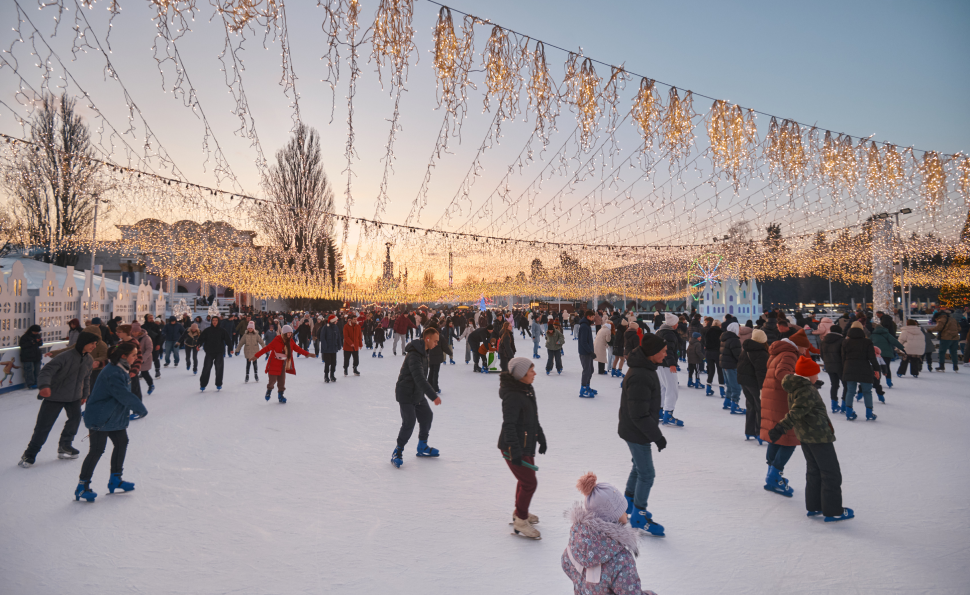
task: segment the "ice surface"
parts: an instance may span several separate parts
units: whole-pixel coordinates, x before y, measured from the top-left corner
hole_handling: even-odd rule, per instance
[[[81,458],[69,462],[55,458],[62,417],[31,469],[15,466],[30,436],[38,405],[33,391],[0,395],[0,593],[7,595],[147,593],[255,593],[536,594],[571,593],[571,585],[559,566],[569,528],[561,513],[579,496],[574,483],[586,470],[622,487],[630,467],[629,451],[616,434],[619,378],[593,375],[597,399],[578,399],[579,369],[576,345],[567,334],[565,373],[546,377],[542,368],[535,385],[549,452],[537,457],[539,484],[531,511],[541,517],[541,542],[510,536],[515,481],[496,449],[501,420],[496,375],[475,375],[462,359],[441,369],[442,405],[436,408],[430,444],[443,452],[439,459],[415,458],[416,430],[400,471],[388,463],[400,422],[392,389],[403,357],[373,358],[364,350],[360,378],[339,376],[337,384],[322,384],[322,362],[298,358],[297,375],[288,377],[287,405],[263,401],[265,382],[243,384],[243,358],[227,360],[224,390],[198,392],[198,378],[183,368],[164,368],[155,393],[145,398],[150,416],[132,423],[125,479],[137,483],[134,493],[107,495],[110,445],[94,476],[95,503],[74,502],[73,491],[88,443],[77,437]],[[856,519],[834,524],[804,517],[804,459],[798,450],[785,472],[796,494],[792,500],[763,490],[765,446],[743,441],[743,418],[721,410],[721,400],[686,388],[686,372],[681,374],[681,397],[676,413],[687,427],[664,429],[669,448],[654,456],[658,474],[648,506],[668,537],[643,539],[638,565],[644,587],[660,594],[722,594],[970,593],[970,474],[968,470],[970,395],[967,371],[898,379],[875,423],[834,417],[845,505],[856,509]],[[531,341],[518,339],[520,356],[531,354]]]

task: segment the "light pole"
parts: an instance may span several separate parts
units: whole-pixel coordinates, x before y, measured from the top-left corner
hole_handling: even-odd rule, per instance
[[[88,319],[91,320],[91,307],[93,299],[94,272],[95,268],[96,244],[96,237],[98,213],[98,207],[101,200],[97,194],[93,194],[94,204],[93,229],[92,234],[91,257],[89,272],[90,281],[85,288],[88,294],[87,306],[88,315]]]
[[[900,279],[902,310],[902,321],[905,326],[908,318],[908,309],[905,285],[905,267],[902,266],[902,258],[900,264]],[[904,208],[892,213],[880,213],[874,217],[882,220],[889,220],[891,216],[895,218],[895,233],[898,234],[899,226],[899,215],[902,214],[906,215],[912,213],[912,209],[908,208]],[[893,269],[895,269],[895,264],[893,261]],[[894,287],[891,292],[894,294]],[[893,223],[890,220],[890,225]]]

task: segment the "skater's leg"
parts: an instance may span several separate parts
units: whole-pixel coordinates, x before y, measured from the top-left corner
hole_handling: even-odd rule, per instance
[[[111,474],[122,474],[129,440],[126,429],[106,433],[113,443],[113,449],[111,459]]]
[[[707,383],[709,385],[713,383],[713,380],[716,369],[716,361],[707,357],[707,366],[708,372],[706,385]]]
[[[836,372],[827,372],[830,379],[830,400],[838,400],[839,396],[840,380],[840,374]]]
[[[466,338],[465,343],[465,358],[466,364],[472,360],[472,354],[469,341]],[[477,357],[476,359],[476,366],[477,364]]]
[[[211,372],[215,358],[212,354],[206,353],[200,378],[200,386],[204,388],[208,386]]]
[[[520,519],[524,520],[528,519],[530,502],[537,488],[537,480],[535,471],[523,465],[514,464],[510,461],[506,460],[507,465],[517,480],[515,503],[515,516]],[[530,456],[521,456],[522,462],[534,463],[534,457]]]
[[[140,385],[140,375],[136,375],[130,378],[130,389],[133,394],[141,401],[143,401],[142,391]]]
[[[215,382],[216,386],[222,386],[223,382],[224,362],[224,357],[217,357],[214,359],[215,375]]]
[[[555,350],[554,355],[556,368],[559,372],[563,369],[561,357],[562,357],[560,350]]]
[[[345,375],[347,376],[351,357],[351,352],[345,350],[343,353],[344,354],[343,361],[343,370]]]
[[[841,491],[842,477],[839,463],[833,443],[806,444],[802,447],[808,446],[814,461],[816,472],[819,477],[820,485],[819,489],[820,499],[819,508],[809,508],[809,510],[821,510],[825,516],[840,516],[843,512],[842,495]]]
[[[82,464],[79,479],[82,481],[90,481],[94,471],[105,449],[109,433],[95,430],[89,430],[89,451]]]
[[[917,377],[922,368],[922,356],[908,356],[911,358],[910,369],[911,373],[913,377]]]
[[[419,404],[415,406],[415,413],[419,427],[419,440],[427,442],[429,436],[433,418],[433,413],[428,401],[424,398],[422,398]]]
[[[545,368],[548,373],[553,369],[555,354],[558,354],[558,350],[555,351],[551,349],[547,349],[547,363]]]
[[[738,403],[741,390],[741,388],[737,381],[737,369],[724,369],[724,375],[727,387],[726,397],[736,404]]]
[[[81,407],[81,400],[75,401],[62,404],[67,417],[67,420],[60,436],[59,445],[63,447],[71,447],[79,427],[82,420]]]
[[[636,475],[634,490],[634,504],[637,508],[646,509],[648,502],[649,494],[655,479],[655,471],[652,459],[652,452],[650,443],[644,444],[638,444],[627,442],[629,449],[631,453]],[[630,483],[628,478],[628,485],[627,489],[629,492]],[[634,476],[631,470],[631,478]]]
[[[958,356],[958,350],[959,340],[950,340],[948,347],[948,351],[950,355],[950,359],[953,370],[956,371],[958,368],[959,357]],[[941,367],[945,362],[941,357]]]
[[[783,472],[786,465],[795,451],[795,446],[786,446],[769,443],[766,455],[767,464],[776,468],[779,472]]]
[[[412,403],[399,403],[399,407],[402,419],[402,423],[397,440],[397,444],[402,450],[407,443],[412,435],[416,419],[416,405]]]
[[[863,394],[865,407],[872,410],[873,406],[872,394],[873,384],[869,383],[859,383],[859,391]]]
[[[669,368],[658,368],[659,375],[661,383],[662,405],[663,410],[672,412],[675,408],[678,398],[678,391],[677,378],[675,373],[671,372]]]
[[[64,404],[64,403],[42,400],[39,409],[33,433],[24,455],[31,459],[35,457],[45,443],[52,428]]]
[[[593,354],[580,355],[580,358],[583,370],[581,380],[581,386],[590,386],[591,378],[593,374]]]
[[[358,370],[359,362],[359,351],[353,351],[352,354],[353,365],[353,369],[355,372]]]
[[[818,511],[822,510],[822,486],[820,470],[812,450],[813,445],[807,444],[802,444],[801,447],[806,460],[806,476],[805,503],[807,511]],[[842,514],[840,509],[838,514]]]
[[[760,389],[756,387],[742,385],[741,387],[745,397],[746,407],[745,434],[748,436],[760,436]]]

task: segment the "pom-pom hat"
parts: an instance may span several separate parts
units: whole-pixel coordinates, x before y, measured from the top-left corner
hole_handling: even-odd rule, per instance
[[[802,355],[797,361],[795,367],[795,374],[806,378],[817,375],[819,374],[821,370],[818,364],[810,358]]]
[[[580,478],[577,484],[577,488],[585,497],[585,508],[599,518],[608,522],[617,522],[622,515],[626,513],[627,505],[626,499],[622,492],[612,485],[607,483],[597,483],[597,477],[594,473],[590,472]]]

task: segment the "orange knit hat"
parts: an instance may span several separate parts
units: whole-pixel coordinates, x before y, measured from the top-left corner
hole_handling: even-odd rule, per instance
[[[819,374],[821,370],[818,364],[810,358],[802,355],[797,361],[795,367],[795,374],[804,377],[810,377]]]

